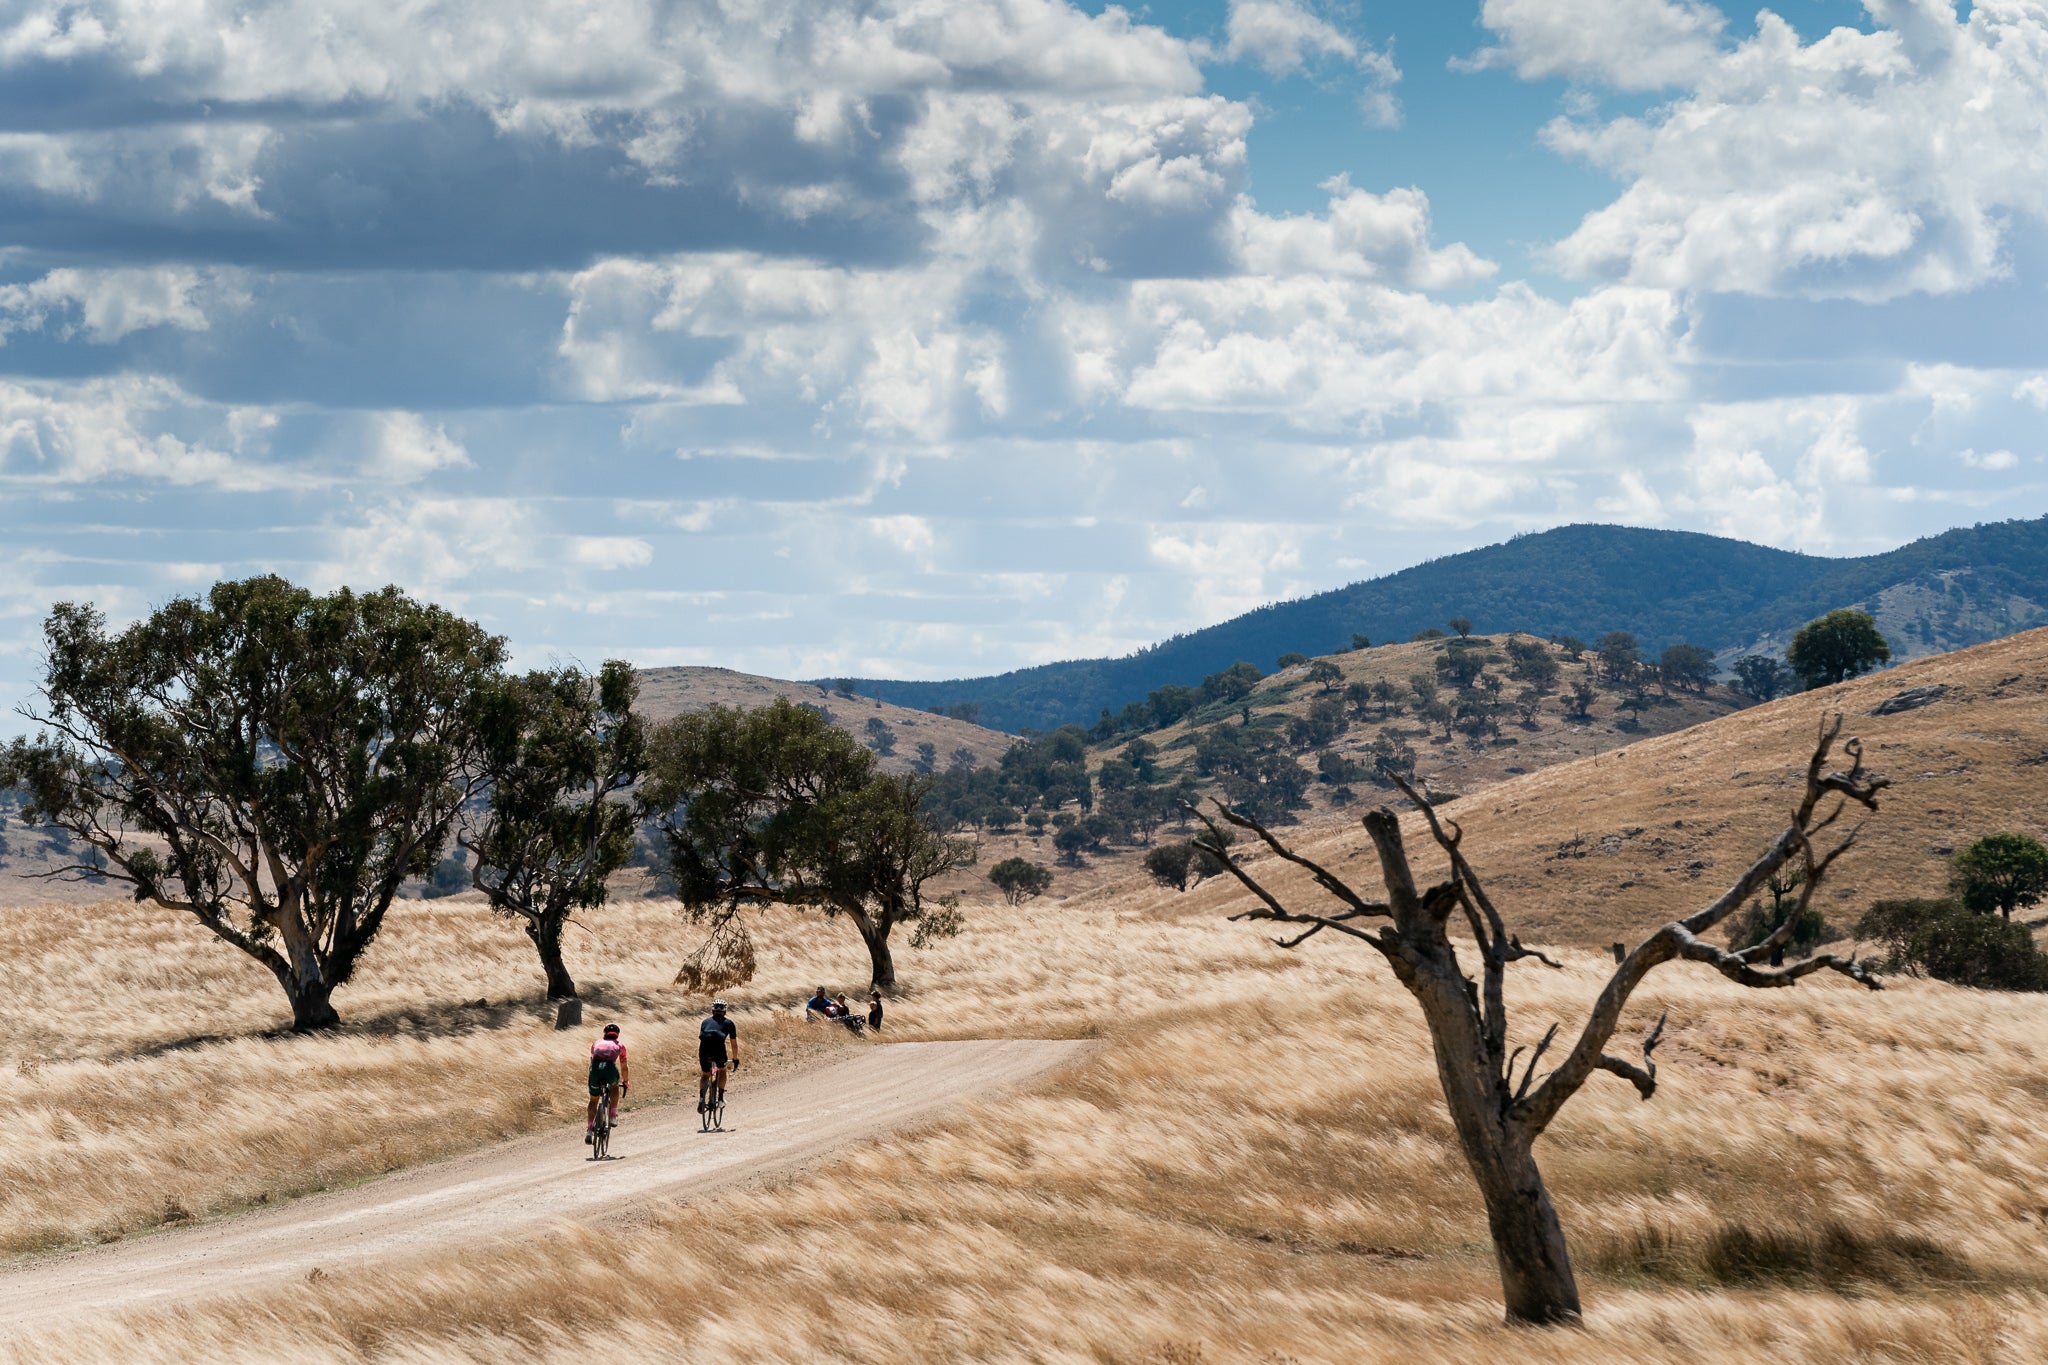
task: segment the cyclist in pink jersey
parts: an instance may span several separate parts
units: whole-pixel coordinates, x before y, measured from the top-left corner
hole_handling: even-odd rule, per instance
[[[609,1024],[604,1027],[602,1040],[592,1045],[588,1080],[589,1094],[586,1123],[586,1142],[590,1141],[599,1102],[608,1102],[612,1121],[617,1121],[620,1098],[629,1087],[627,1050],[620,1038],[620,1027],[616,1024]]]

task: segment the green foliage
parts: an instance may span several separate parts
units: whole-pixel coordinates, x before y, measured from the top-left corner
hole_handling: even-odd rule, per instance
[[[573,998],[577,991],[561,958],[561,935],[572,913],[603,905],[609,877],[628,864],[639,820],[625,794],[639,781],[646,759],[644,726],[632,711],[639,687],[631,664],[611,659],[594,678],[571,666],[503,680],[489,691],[480,766],[490,791],[490,803],[477,829],[464,841],[476,859],[470,875],[496,912],[519,920],[541,957],[549,998]]]
[[[1614,630],[1603,635],[1596,645],[1598,663],[1603,676],[1611,683],[1625,682],[1633,678],[1641,665],[1641,651],[1636,637],[1627,630]]]
[[[1858,925],[1857,937],[1882,943],[1887,948],[1886,969],[1927,975],[1952,984],[1979,988],[2020,991],[2048,991],[2048,959],[2035,949],[2030,931],[2023,925],[1967,910],[1952,899],[1877,901]]]
[[[1096,841],[1093,835],[1079,823],[1071,823],[1056,832],[1053,843],[1062,860],[1072,866],[1080,866],[1082,862],[1082,853],[1095,845]]]
[[[937,762],[937,745],[927,740],[916,745],[916,755],[911,761],[912,771],[928,776],[935,773]]]
[[[1455,642],[1438,655],[1434,662],[1435,671],[1441,683],[1454,689],[1472,688],[1484,670],[1485,658],[1481,651],[1464,646],[1461,642]]]
[[[2048,893],[2048,846],[2031,836],[1999,832],[1979,839],[1954,856],[1952,889],[1966,909],[1981,913],[1996,911],[2009,921],[2014,910],[2034,906]]]
[[[1740,951],[1759,945],[1774,935],[1789,919],[1794,921],[1794,928],[1783,946],[1786,953],[1795,956],[1806,956],[1816,946],[1839,936],[1830,930],[1820,910],[1809,905],[1802,910],[1799,904],[1804,875],[1799,868],[1770,876],[1765,886],[1772,899],[1767,907],[1759,897],[1730,923],[1730,949]]]
[[[1290,651],[1279,655],[1276,661],[1276,668],[1281,670],[1308,663],[1308,656],[1299,652]]]
[[[1445,632],[1435,627],[1429,627],[1416,631],[1410,638],[1410,643],[1418,643],[1439,640],[1445,638]]]
[[[1712,683],[1715,671],[1712,653],[1699,646],[1687,643],[1679,643],[1666,648],[1660,656],[1659,674],[1668,685],[1703,693]]]
[[[1508,640],[1506,648],[1510,663],[1511,676],[1536,688],[1540,694],[1548,692],[1556,688],[1561,672],[1560,667],[1548,646],[1537,640],[1518,637]]]
[[[1019,857],[1009,857],[995,864],[988,873],[988,880],[1000,889],[1007,902],[1014,906],[1029,898],[1035,898],[1048,890],[1054,879],[1052,870]]]
[[[1353,632],[1350,637],[1352,651],[1359,651],[1371,648],[1371,640],[1363,633]]]
[[[1248,696],[1264,676],[1253,664],[1240,660],[1221,672],[1204,677],[1199,693],[1200,702],[1205,705],[1221,702],[1235,703]]]
[[[1470,636],[1473,629],[1473,622],[1467,617],[1453,617],[1446,623],[1450,630],[1461,638]]]
[[[896,738],[894,729],[885,721],[879,717],[871,717],[865,722],[864,729],[867,744],[878,756],[887,757],[894,755]]]
[[[0,784],[27,790],[26,822],[55,826],[86,846],[73,876],[101,875],[129,886],[134,896],[184,913],[273,972],[292,1003],[295,1029],[325,1028],[339,1022],[329,1002],[375,937],[401,884],[434,868],[472,784],[468,774],[481,732],[479,706],[503,658],[503,642],[467,621],[390,588],[360,596],[345,589],[320,597],[273,576],[216,584],[204,598],[177,598],[116,635],[92,607],[60,603],[45,622],[42,733],[13,743],[0,763]]]
[[[751,973],[752,955],[740,910],[747,906],[811,907],[852,920],[869,952],[877,990],[895,988],[888,937],[898,923],[916,924],[913,947],[957,927],[958,918],[948,905],[926,905],[922,890],[932,879],[973,860],[972,845],[940,836],[932,827],[924,805],[934,781],[920,776],[877,774],[873,754],[811,712],[779,699],[751,712],[717,706],[671,719],[654,731],[642,801],[667,836],[679,896],[693,921],[710,924],[711,932],[700,989],[737,983]]]
[[[1736,688],[1761,703],[1791,692],[1799,676],[1781,661],[1771,656],[1751,654],[1737,658],[1731,666]]]
[[[1343,670],[1328,659],[1317,659],[1309,665],[1307,672],[1307,680],[1318,685],[1325,694],[1332,692],[1344,679]]]
[[[1196,850],[1190,842],[1175,842],[1161,845],[1150,850],[1144,860],[1144,869],[1155,883],[1183,892],[1189,887],[1191,876],[1199,881],[1199,874],[1195,872]]]
[[[1859,675],[1890,659],[1892,653],[1870,614],[1849,608],[1832,611],[1800,628],[1786,652],[1786,660],[1806,690],[1836,684]]]

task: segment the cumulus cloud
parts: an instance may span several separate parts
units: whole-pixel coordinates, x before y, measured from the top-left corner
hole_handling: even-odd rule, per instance
[[[1296,0],[1230,0],[1223,55],[1230,60],[1254,62],[1276,79],[1295,75],[1322,61],[1341,62],[1357,69],[1365,80],[1359,101],[1370,122],[1386,127],[1399,123],[1400,107],[1393,91],[1401,76],[1391,57],[1359,42]]]
[[[1526,79],[1563,78],[1627,90],[1652,90],[1690,83],[1715,61],[1726,18],[1717,8],[1700,0],[1485,0],[1480,19],[1501,41],[1458,65],[1475,68],[1507,67]]]
[[[362,470],[373,479],[389,483],[413,483],[440,469],[467,466],[472,462],[461,443],[450,437],[444,425],[429,425],[421,415],[403,411],[378,414],[370,420],[369,451]]]
[[[1753,37],[1725,49],[1708,43],[1716,24],[1702,5],[1602,3],[1697,32],[1642,67],[1685,93],[1643,116],[1562,118],[1545,129],[1548,144],[1622,178],[1627,187],[1614,202],[1590,214],[1551,254],[1569,275],[1671,288],[1876,300],[1973,289],[2009,270],[2006,246],[2014,224],[2048,224],[2048,144],[2040,136],[2042,68],[2048,63],[2048,10],[2036,0],[1985,0],[1960,19],[1949,0],[1871,0],[1875,32],[1840,28],[1808,44],[1783,20],[1765,10]],[[1572,70],[1625,89],[1634,79],[1614,26],[1568,24],[1558,17],[1581,6],[1514,2],[1488,4],[1485,20],[1505,37],[1501,53],[1542,52],[1514,62],[1530,73]]]

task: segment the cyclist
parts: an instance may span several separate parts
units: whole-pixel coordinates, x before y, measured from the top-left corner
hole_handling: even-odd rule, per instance
[[[602,1039],[592,1046],[588,1081],[589,1097],[586,1126],[586,1144],[591,1142],[598,1105],[602,1100],[609,1103],[611,1121],[617,1122],[619,1100],[628,1087],[627,1062],[627,1049],[620,1039],[620,1027],[616,1024],[609,1024],[604,1027]]]
[[[701,1022],[699,1054],[701,1076],[698,1112],[704,1112],[709,1088],[715,1083],[721,1090],[725,1087],[728,1065],[728,1047],[730,1047],[730,1068],[735,1071],[739,1064],[736,1024],[727,1017],[727,1003],[721,998],[711,1003],[712,1014]]]

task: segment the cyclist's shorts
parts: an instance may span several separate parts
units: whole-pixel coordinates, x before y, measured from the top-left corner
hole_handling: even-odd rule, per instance
[[[615,1062],[602,1061],[594,1063],[589,1070],[589,1095],[596,1096],[602,1094],[611,1087],[620,1083],[621,1077],[619,1068]]]
[[[727,1066],[727,1050],[722,1040],[715,1043],[708,1041],[700,1041],[699,1056],[701,1070]]]

